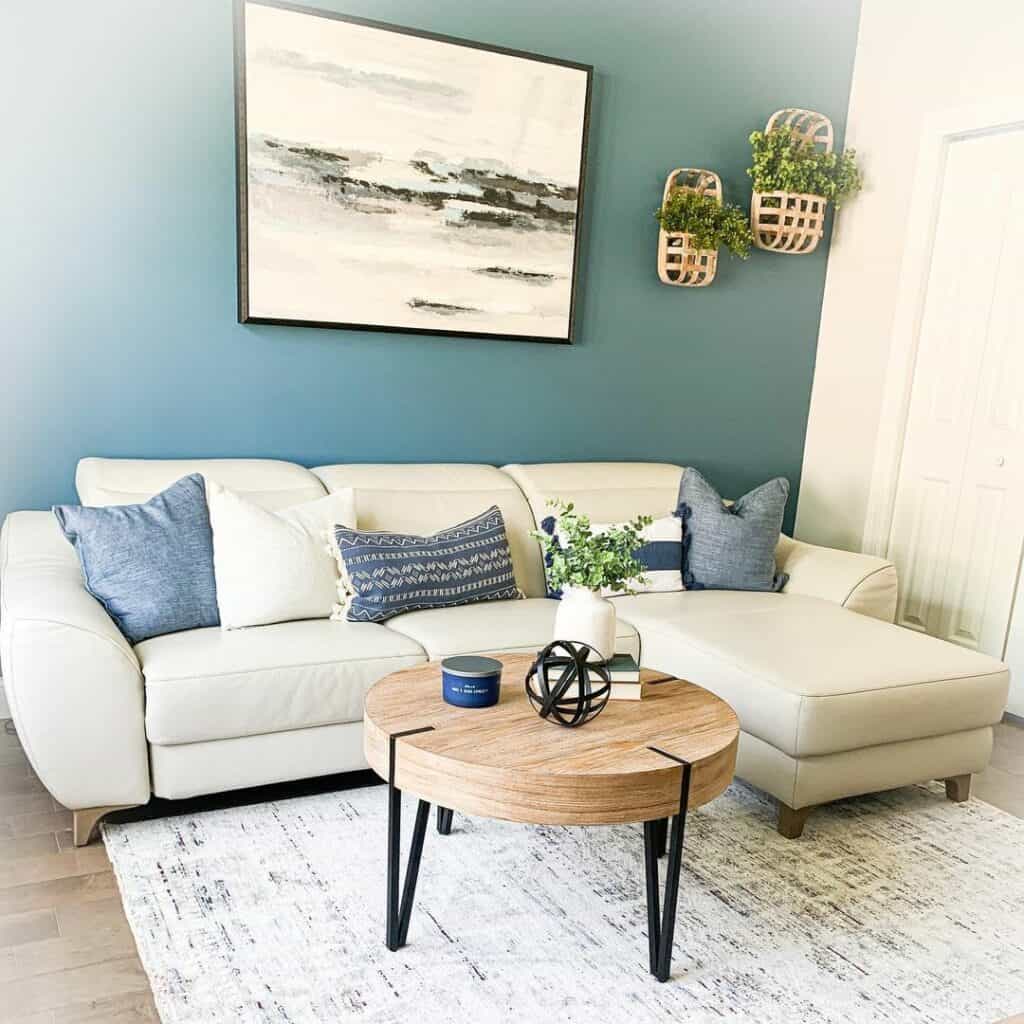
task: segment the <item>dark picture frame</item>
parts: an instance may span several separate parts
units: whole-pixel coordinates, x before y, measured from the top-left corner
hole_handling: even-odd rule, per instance
[[[573,342],[577,325],[578,285],[593,77],[593,66],[292,3],[282,0],[234,0],[237,266],[237,320],[244,324],[264,324],[420,335],[568,344]],[[489,227],[513,228],[527,245],[531,233],[550,246],[557,232],[565,235],[571,212],[571,252],[565,274],[535,273],[504,266],[491,266],[471,272],[500,279],[497,288],[518,288],[523,293],[544,291],[538,285],[568,281],[568,301],[565,313],[557,318],[566,328],[555,335],[504,330],[460,329],[457,321],[467,315],[502,316],[473,307],[414,299],[406,303],[417,315],[422,309],[437,314],[438,324],[381,323],[298,315],[267,315],[252,299],[252,204],[250,174],[249,62],[246,12],[255,8],[269,8],[411,38],[479,51],[516,61],[529,61],[581,72],[582,119],[576,184],[559,189],[552,183],[528,181],[497,169],[492,178],[504,187],[495,189],[481,171],[474,169],[449,171],[447,178],[424,162],[424,174],[434,172],[431,182],[452,180],[452,189],[464,188],[461,178],[465,175],[478,176],[468,188],[476,188],[481,180],[485,187],[479,190],[491,203],[502,202],[493,196],[506,197],[513,210],[455,211],[466,219],[475,218],[469,232],[485,231]],[[353,158],[342,155],[340,150],[319,150],[299,144],[291,146],[264,138],[261,145],[289,154],[299,154],[294,160],[310,159],[305,154],[315,154],[339,163]],[[461,200],[464,196],[426,192],[415,195],[432,210],[448,206],[451,200]],[[411,190],[378,184],[386,196],[397,195],[399,205]],[[324,64],[309,62],[305,65],[321,75]],[[549,224],[535,227],[542,209]],[[337,74],[360,75],[340,66]],[[301,54],[289,53],[289,59],[304,60]],[[514,191],[517,187],[532,190],[532,195]],[[466,237],[465,228],[455,227],[450,230],[463,232],[459,237]],[[358,181],[357,185],[373,187],[373,183]],[[299,168],[309,178],[308,167]],[[546,309],[539,315],[553,317]],[[342,178],[342,191],[349,184]],[[486,219],[485,227],[476,226]],[[394,213],[386,209],[374,212]]]

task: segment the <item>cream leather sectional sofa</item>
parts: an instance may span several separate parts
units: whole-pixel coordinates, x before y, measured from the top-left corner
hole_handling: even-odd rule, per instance
[[[76,556],[49,512],[18,512],[7,517],[0,540],[0,665],[18,732],[34,769],[58,801],[75,811],[75,842],[87,842],[102,814],[159,797],[176,798],[365,768],[360,724],[365,693],[376,680],[398,669],[457,653],[537,650],[551,639],[556,603],[545,598],[541,552],[529,535],[553,496],[572,501],[600,522],[674,510],[682,467],[647,463],[590,463],[523,465],[334,465],[308,470],[292,463],[260,460],[151,461],[84,459],[75,480],[83,504],[104,505],[143,501],[189,472],[199,471],[270,509],[284,508],[345,486],[356,489],[359,527],[429,533],[497,504],[504,513],[522,600],[407,613],[383,625],[314,620],[233,631],[202,629],[154,638],[132,647],[84,587]],[[966,798],[970,775],[985,768],[1007,695],[1009,671],[997,660],[892,625],[897,584],[894,566],[876,558],[816,547],[782,537],[776,557],[791,578],[783,594],[702,591],[618,597],[619,649],[639,654],[645,664],[686,677],[718,693],[736,708],[742,728],[737,774],[780,801],[780,832],[799,836],[807,810],[822,801],[942,778],[952,799]]]

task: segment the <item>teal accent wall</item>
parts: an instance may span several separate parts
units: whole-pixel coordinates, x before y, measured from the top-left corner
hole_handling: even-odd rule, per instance
[[[756,253],[744,264],[722,257],[718,280],[707,289],[666,288],[655,277],[656,209],[667,171],[681,165],[718,169],[731,201],[749,202],[747,135],[780,106],[803,105],[830,113],[842,136],[857,30],[858,0],[805,0],[724,0],[693,6],[666,0],[318,0],[321,7],[592,64],[596,67],[580,279],[578,342],[574,347],[240,324],[236,323],[232,10],[229,0],[104,0],[100,3],[9,5],[0,37],[0,86],[6,98],[0,176],[4,214],[0,227],[0,430],[0,514],[74,499],[74,464],[83,455],[151,457],[265,456],[311,464],[348,461],[523,461],[601,459],[667,460],[696,465],[726,493],[737,494],[776,473],[799,480],[827,250],[800,257]]]

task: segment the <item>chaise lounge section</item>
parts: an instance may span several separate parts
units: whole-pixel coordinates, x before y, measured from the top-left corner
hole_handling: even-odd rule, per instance
[[[895,567],[882,559],[812,546],[782,537],[776,555],[778,568],[791,576],[782,594],[718,591],[647,594],[615,599],[619,615],[639,631],[645,663],[706,686],[734,706],[742,726],[736,773],[779,800],[781,833],[797,838],[813,805],[932,779],[945,779],[952,799],[967,799],[971,774],[982,771],[991,757],[992,726],[1001,719],[1008,691],[1008,670],[995,659],[893,625],[897,587]],[[598,521],[622,519],[638,511],[656,516],[675,503],[681,468],[635,463],[629,471],[619,464],[506,466],[522,488],[536,517],[542,517],[548,500],[558,495]]]
[[[338,465],[309,469],[264,459],[156,461],[85,459],[75,481],[84,504],[121,504],[145,500],[189,472],[201,472],[269,509],[279,509],[347,487],[355,488],[360,528],[432,533],[497,503],[506,519],[516,578],[525,600],[403,614],[383,624],[310,620],[238,630],[198,629],[129,644],[84,585],[76,557],[49,512],[17,512],[7,518],[0,539],[0,664],[19,735],[36,772],[57,799],[75,812],[75,842],[87,843],[103,813],[159,797],[176,798],[364,768],[361,719],[364,694],[376,680],[400,668],[459,653],[536,650],[551,639],[557,603],[546,598],[540,550],[529,533],[545,515],[549,498],[570,500],[598,521],[673,511],[683,468],[649,463],[580,463],[532,465]],[[896,569],[885,560],[808,545],[782,537],[776,561],[791,576],[783,594],[697,591],[617,597],[619,649],[637,654],[648,665],[691,679],[724,697],[737,710],[742,730],[737,774],[779,800],[781,833],[797,837],[814,804],[931,779],[945,779],[951,799],[966,799],[971,774],[984,769],[1006,698],[1009,673],[1000,661],[892,625],[896,594]]]

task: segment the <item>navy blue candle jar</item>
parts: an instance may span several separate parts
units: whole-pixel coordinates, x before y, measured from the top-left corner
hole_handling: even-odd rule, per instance
[[[443,699],[449,704],[460,707],[481,708],[495,705],[499,699],[502,664],[494,659],[472,655],[445,658],[441,663]]]

